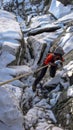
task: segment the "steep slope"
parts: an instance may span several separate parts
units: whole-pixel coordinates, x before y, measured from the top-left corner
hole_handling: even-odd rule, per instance
[[[34,81],[39,73],[34,73],[30,74],[27,76],[6,84],[0,87],[0,91],[1,99],[0,101],[1,115],[0,129],[3,130],[9,129],[10,130],[41,130],[67,130],[65,129],[72,130],[73,128],[72,121],[73,115],[73,111],[72,109],[73,105],[72,101],[73,95],[73,56],[72,58],[73,50],[73,42],[72,44],[73,38],[73,16],[72,5],[70,6],[65,6],[68,8],[65,8],[60,2],[59,4],[60,9],[64,11],[69,8],[69,12],[62,13],[62,15],[60,15],[60,10],[59,11],[57,15],[60,16],[56,18],[54,11],[52,15],[49,11],[47,7],[47,14],[44,7],[45,2],[48,2],[46,1],[40,0],[39,2],[36,0],[35,1],[23,0],[12,1],[8,0],[3,0],[1,4],[3,4],[3,9],[8,10],[9,12],[2,10],[0,10],[0,23],[1,29],[0,36],[0,82],[3,82],[14,78],[20,75],[32,72],[40,67],[45,57],[49,51],[53,51],[53,48],[58,46],[62,46],[65,52],[64,58],[65,60],[63,67],[61,70],[57,70],[56,76],[52,79],[49,75],[49,67],[46,74],[42,80],[37,86],[36,92],[32,92],[32,86]],[[10,11],[15,13],[16,15],[9,13]],[[57,1],[55,1],[55,5],[57,5]],[[57,7],[56,9],[55,7],[55,12],[56,12]],[[24,6],[24,2],[25,4],[25,9]],[[30,8],[33,7],[32,9]],[[24,129],[23,127],[24,124]]]

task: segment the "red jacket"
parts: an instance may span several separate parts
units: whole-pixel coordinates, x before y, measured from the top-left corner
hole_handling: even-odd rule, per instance
[[[44,65],[46,65],[50,63],[54,63],[54,61],[59,60],[64,61],[63,57],[61,57],[58,55],[54,55],[53,53],[49,53],[45,59],[44,61]]]

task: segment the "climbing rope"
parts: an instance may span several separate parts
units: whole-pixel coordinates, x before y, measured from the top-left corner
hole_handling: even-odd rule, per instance
[[[18,76],[12,79],[8,80],[4,82],[0,82],[0,86],[7,84],[11,82],[19,79],[30,75],[31,74],[37,73],[38,72],[44,68],[49,66],[50,65],[46,65],[44,66],[43,66],[39,68],[35,71],[29,72]]]

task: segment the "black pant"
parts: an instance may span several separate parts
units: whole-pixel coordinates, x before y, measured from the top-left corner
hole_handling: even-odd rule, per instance
[[[41,81],[44,76],[46,72],[48,67],[46,67],[42,69],[39,75],[36,79],[33,85],[34,86],[35,86]],[[52,77],[54,77],[56,73],[57,67],[55,66],[50,66],[49,70],[51,78]],[[44,65],[43,64],[43,66],[44,66]]]
[[[57,68],[57,66],[53,66],[51,65],[49,69],[50,77],[53,77],[51,78],[55,77],[56,72]]]
[[[36,79],[33,85],[35,86],[41,81],[44,76],[46,72],[48,67],[46,67],[42,69],[39,75]],[[44,66],[43,64],[42,66]]]

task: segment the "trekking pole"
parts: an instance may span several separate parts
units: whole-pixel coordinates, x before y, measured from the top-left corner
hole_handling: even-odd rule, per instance
[[[24,74],[18,76],[12,79],[2,82],[0,82],[0,86],[2,86],[3,85],[11,82],[19,79],[30,75],[31,74],[37,73],[38,72],[44,68],[49,66],[50,65],[47,65],[43,66],[37,69],[36,71],[28,72]]]

